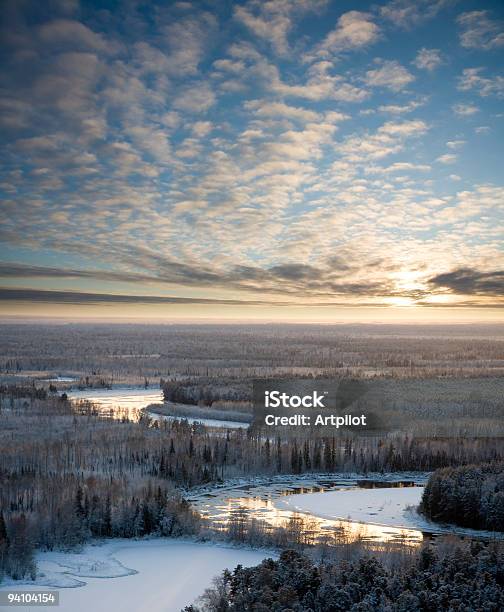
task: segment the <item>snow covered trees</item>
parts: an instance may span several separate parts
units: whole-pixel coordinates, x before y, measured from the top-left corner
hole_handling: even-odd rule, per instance
[[[432,474],[425,488],[422,500],[421,511],[429,518],[435,521],[453,523],[463,527],[488,530],[504,531],[504,462],[493,462],[485,464],[440,469]]]
[[[0,516],[0,580],[3,575],[8,575],[17,580],[28,579],[34,579],[36,572],[36,566],[34,558],[34,541],[26,515],[22,513],[11,518],[7,526],[2,513]]]
[[[278,560],[267,559],[256,567],[246,568],[239,566],[233,571],[225,571],[214,587],[208,590],[201,599],[201,607],[193,606],[186,608],[186,612],[265,612],[269,611],[310,612],[398,612],[472,610],[504,610],[504,553],[493,545],[472,544],[452,551],[440,559],[432,549],[426,554],[420,553],[412,564],[404,566],[395,564],[389,569],[375,557],[364,557],[352,562],[328,562],[317,564],[298,552],[284,551]]]

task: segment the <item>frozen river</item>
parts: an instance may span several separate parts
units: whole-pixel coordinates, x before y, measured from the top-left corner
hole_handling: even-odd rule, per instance
[[[286,526],[292,518],[305,519],[309,533],[305,540],[314,543],[359,540],[380,545],[386,542],[399,542],[414,545],[420,544],[429,530],[415,510],[421,499],[425,476],[409,474],[379,475],[369,478],[347,475],[310,475],[294,477],[277,477],[274,482],[230,485],[207,491],[203,490],[187,498],[193,507],[218,529],[224,528],[229,521],[240,514],[261,521],[267,529]]]
[[[162,404],[169,407],[169,403],[164,402],[162,391],[158,389],[117,388],[113,389],[87,389],[67,392],[68,398],[77,401],[89,401],[96,405],[100,412],[120,419],[126,417],[131,420],[138,420],[144,408],[152,404]],[[149,411],[149,416],[154,420],[173,420],[174,418],[185,419],[190,423],[200,423],[209,427],[219,427],[228,429],[241,428],[247,428],[249,424],[235,421],[190,417],[176,417]],[[176,407],[177,403],[172,405]],[[185,410],[188,407],[184,405]]]
[[[268,531],[278,527],[287,527],[291,520],[304,521],[304,542],[327,544],[356,541],[367,542],[370,546],[379,548],[385,543],[397,543],[416,546],[433,537],[450,534],[479,539],[504,539],[504,534],[463,528],[431,522],[417,512],[428,474],[404,473],[376,474],[367,476],[346,474],[320,474],[293,476],[278,476],[268,480],[257,478],[253,481],[239,481],[195,492],[187,498],[195,509],[217,529],[223,529],[230,520],[245,515],[250,519],[260,520]]]
[[[126,416],[132,420],[138,419],[142,409],[152,404],[163,402],[163,395],[161,389],[115,388],[117,389],[87,389],[67,392],[68,398],[77,401],[87,401],[91,402],[97,406],[100,412],[120,418]]]
[[[56,552],[40,553],[37,559],[41,575],[36,585],[11,587],[2,585],[1,590],[9,591],[27,589],[39,591],[55,590],[59,591],[59,606],[54,609],[62,612],[110,612],[115,610],[123,612],[179,612],[184,607],[190,604],[212,584],[212,579],[226,568],[232,569],[237,565],[251,566],[260,563],[264,558],[276,555],[265,552],[200,543],[161,539],[144,541],[111,540],[101,546],[86,546],[82,553],[60,553]],[[15,610],[34,611],[34,606],[16,606]]]

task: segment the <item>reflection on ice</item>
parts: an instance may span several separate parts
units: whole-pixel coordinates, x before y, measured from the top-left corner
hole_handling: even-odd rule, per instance
[[[163,394],[160,389],[153,390],[118,388],[115,389],[87,389],[68,393],[68,398],[77,402],[89,402],[93,404],[99,414],[120,420],[125,419],[139,421],[144,409],[153,404],[164,403]],[[229,429],[240,428],[247,428],[249,424],[234,421],[211,419],[164,415],[149,411],[148,416],[154,421],[180,419],[184,419],[191,423],[200,423],[208,427],[217,427]]]
[[[160,389],[151,390],[137,389],[104,389],[102,390],[90,389],[68,392],[69,399],[76,401],[85,401],[94,404],[100,414],[120,419],[125,418],[136,421],[140,418],[142,409],[154,403],[158,403],[163,401],[163,396]]]
[[[286,496],[295,501],[311,496],[318,498],[322,507],[326,496],[336,492],[352,492],[365,493],[355,481],[342,484],[303,486],[291,486],[251,487],[247,493],[236,495],[237,491],[224,491],[211,498],[207,496],[191,501],[215,529],[239,528],[240,522],[259,521],[265,530],[283,529],[287,531],[291,540],[309,544],[322,543],[326,544],[347,543],[362,541],[378,544],[398,542],[415,546],[420,544],[426,536],[418,529],[383,525],[340,518],[330,518],[318,516],[316,512],[301,512],[295,509],[290,509],[284,502]],[[388,483],[389,491],[400,483]],[[383,489],[383,493],[387,496],[387,490]],[[414,487],[418,492],[421,487]]]

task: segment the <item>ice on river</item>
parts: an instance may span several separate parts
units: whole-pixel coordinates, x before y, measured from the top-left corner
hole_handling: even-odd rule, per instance
[[[136,388],[116,388],[112,389],[87,389],[68,392],[68,397],[73,400],[86,400],[95,404],[104,412],[116,413],[120,419],[126,414],[134,420],[138,418],[141,410],[151,405],[163,404],[163,394],[161,390],[148,390]],[[160,414],[153,409],[147,413],[154,420],[163,420],[186,419],[189,424],[198,423],[210,427],[216,427],[229,429],[248,428],[249,423],[188,416],[175,416]],[[182,406],[187,409],[186,405]]]
[[[12,582],[2,585],[1,590],[39,590],[58,589],[60,594],[59,612],[109,612],[114,609],[123,612],[179,612],[183,607],[192,603],[212,584],[212,579],[226,568],[233,569],[236,565],[251,566],[258,564],[265,558],[276,555],[262,551],[228,547],[211,544],[162,539],[143,541],[114,540],[100,546],[86,546],[82,553],[60,553],[56,552],[40,553],[37,557],[40,573],[46,574],[28,586]],[[16,610],[33,611],[33,607],[16,606]]]
[[[329,519],[346,519],[357,522],[414,529],[418,528],[418,522],[415,518],[414,513],[408,512],[408,507],[416,507],[420,503],[423,490],[423,487],[398,487],[396,488],[357,489],[344,489],[320,493],[293,495],[275,500],[276,507],[287,510],[302,512]]]

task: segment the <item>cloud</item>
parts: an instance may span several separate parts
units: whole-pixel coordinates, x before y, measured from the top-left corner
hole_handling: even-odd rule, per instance
[[[127,128],[126,132],[132,139],[136,145],[148,155],[161,163],[167,163],[171,158],[171,145],[164,130],[151,126],[146,126],[134,126]]]
[[[180,144],[175,154],[179,157],[188,159],[196,157],[201,154],[202,148],[199,140],[192,138],[185,138]]]
[[[28,138],[23,138],[16,141],[15,146],[20,150],[26,152],[37,150],[48,152],[51,151],[57,151],[61,145],[61,141],[54,135],[48,136],[36,136]]]
[[[173,106],[178,109],[195,113],[204,113],[210,109],[216,102],[216,97],[210,85],[204,82],[195,82],[189,85],[184,86],[175,98],[173,102]]]
[[[431,49],[423,48],[418,51],[416,58],[412,63],[419,69],[426,70],[430,72],[434,70],[443,63],[442,55],[439,49]]]
[[[446,165],[455,163],[459,157],[455,154],[447,154],[449,153],[439,156],[436,160],[436,161]]]
[[[368,91],[356,85],[340,74],[335,74],[333,62],[318,59],[313,55],[309,64],[305,62],[299,69],[294,79],[290,74],[288,79],[284,79],[279,66],[273,63],[248,44],[233,44],[229,50],[233,58],[233,65],[236,60],[242,63],[239,81],[233,71],[232,77],[219,85],[221,90],[241,93],[249,89],[254,91],[261,90],[274,94],[277,99],[283,97],[292,97],[303,98],[311,101],[334,100],[349,102],[360,102],[369,96]],[[219,72],[213,75],[217,78],[228,78]],[[222,66],[221,62],[214,62],[214,66]]]
[[[499,258],[498,209],[502,196],[498,188],[454,193],[454,167],[444,166],[446,182],[436,180],[433,146],[448,140],[445,156],[458,153],[462,137],[472,148],[475,126],[490,126],[496,103],[486,99],[477,122],[470,119],[477,91],[496,96],[498,80],[489,68],[469,68],[457,82],[462,91],[444,88],[439,98],[437,75],[420,75],[434,55],[418,52],[416,67],[395,61],[398,43],[407,35],[411,57],[422,47],[422,32],[397,33],[372,4],[368,12],[350,11],[328,23],[326,14],[303,16],[325,3],[281,0],[227,3],[161,3],[126,4],[121,19],[102,10],[91,14],[74,6],[59,10],[25,0],[14,5],[19,21],[9,22],[4,37],[6,65],[0,95],[4,143],[0,173],[2,203],[1,244],[34,264],[1,264],[5,285],[72,289],[74,293],[135,294],[133,299],[154,293],[194,296],[295,302],[318,300],[375,304],[398,297],[416,301],[434,289],[426,281],[440,272],[465,266],[484,269]],[[443,39],[438,52],[454,57],[441,76],[452,84],[459,73],[449,74],[467,52]],[[481,152],[483,163],[496,147],[497,132],[492,129]],[[377,41],[384,59],[371,65],[367,50]],[[240,7],[261,23],[246,25],[233,14]],[[452,104],[470,124],[468,131],[451,110]],[[53,26],[61,17],[84,27]],[[419,14],[437,3],[410,4]],[[485,174],[490,182],[494,169],[490,163]],[[354,105],[367,101],[364,115]],[[331,5],[327,15],[342,14]],[[432,88],[432,102],[423,92]],[[213,6],[211,17],[202,6]]]
[[[472,268],[459,268],[450,272],[437,275],[429,279],[429,283],[434,286],[440,288],[449,289],[452,293],[464,295],[482,295],[500,297],[504,297],[504,271],[499,270],[486,272]]]
[[[328,62],[323,61],[313,64],[309,69],[306,83],[294,85],[281,80],[276,67],[272,66],[261,66],[267,70],[263,71],[259,65],[259,75],[263,77],[267,88],[272,92],[279,95],[304,98],[309,100],[316,101],[331,99],[346,102],[361,102],[369,96],[368,91],[349,83],[340,75],[330,74],[329,70],[333,66]]]
[[[402,105],[380,105],[377,110],[383,113],[389,113],[394,115],[398,115],[405,114],[412,112],[426,103],[426,97],[418,100],[414,100],[406,104]]]
[[[312,266],[305,264],[294,264],[283,264],[274,266],[269,269],[269,272],[280,279],[284,279],[289,281],[316,280],[320,279],[322,275],[320,270]]]
[[[399,123],[391,122],[387,122],[381,126],[378,130],[379,133],[392,136],[407,137],[414,136],[418,136],[424,133],[428,128],[424,121],[418,120],[412,120],[408,121],[404,121]]]
[[[179,77],[198,74],[199,65],[205,56],[205,52],[209,44],[216,35],[218,24],[216,17],[209,12],[201,11],[197,15],[175,20],[171,19],[161,29],[161,34],[166,41],[169,51],[166,57],[166,61],[161,60],[160,66],[156,66],[156,59],[152,62],[155,68],[159,67],[172,75]]]
[[[398,27],[405,29],[410,29],[418,24],[433,18],[442,10],[450,5],[455,4],[456,0],[393,0],[379,9],[382,17],[392,22]]]
[[[334,29],[329,32],[317,49],[320,55],[325,56],[331,53],[336,53],[353,50],[366,47],[377,41],[380,35],[379,27],[373,22],[371,14],[358,11],[350,11],[341,15],[338,20],[337,25]]]
[[[390,304],[377,302],[336,302],[332,301],[318,302],[281,301],[198,298],[171,296],[131,295],[118,294],[89,293],[74,291],[49,291],[34,289],[14,289],[0,286],[0,302],[19,302],[78,305],[125,304],[176,305],[197,305],[250,306],[301,307],[350,307],[354,308],[383,307]]]
[[[41,41],[48,45],[61,47],[63,45],[70,47],[75,50],[77,48],[94,51],[109,52],[118,48],[103,36],[93,31],[83,24],[77,21],[66,19],[60,19],[45,23],[38,28],[38,35]]]
[[[388,174],[397,172],[412,171],[420,171],[422,172],[431,170],[431,166],[424,164],[415,164],[408,162],[396,162],[387,167],[370,166],[365,169],[366,174]]]
[[[360,135],[353,135],[347,138],[338,148],[338,152],[346,157],[347,161],[355,163],[361,163],[374,161],[399,152],[403,149],[405,140],[414,137],[419,137],[427,131],[428,127],[425,122],[417,120],[398,122],[387,122],[378,128],[375,133]]]
[[[197,121],[192,124],[191,129],[194,135],[198,137],[202,138],[208,135],[212,131],[214,126],[211,122],[207,121]]]
[[[324,122],[332,124],[336,124],[350,119],[350,116],[342,112],[332,111],[321,113],[307,108],[294,106],[281,102],[262,100],[251,100],[244,103],[244,108],[253,113],[253,115],[261,119],[270,119],[295,121],[302,124],[318,122]]]
[[[452,109],[457,115],[462,116],[470,116],[478,112],[479,112],[479,108],[471,104],[459,103],[452,105]]]
[[[74,291],[49,291],[34,289],[17,289],[0,287],[0,301],[12,301],[19,302],[26,301],[31,303],[66,304],[80,305],[93,304],[155,304],[159,305],[174,304],[192,304],[241,305],[275,305],[282,306],[287,304],[280,302],[222,299],[178,297],[171,296],[131,295],[119,294],[89,293]]]
[[[466,141],[462,140],[457,140],[453,141],[449,141],[446,143],[447,147],[453,150],[457,150],[463,147],[466,143]]]
[[[288,46],[287,36],[292,25],[291,20],[288,14],[280,12],[274,13],[269,20],[266,17],[253,15],[245,6],[237,6],[235,9],[235,18],[240,21],[252,32],[258,37],[269,41],[278,54],[284,55],[288,52],[289,44]]]
[[[279,295],[329,299],[335,296],[370,295],[378,296],[388,295],[393,289],[387,282],[382,282],[341,278],[351,271],[351,267],[333,257],[324,266],[318,267],[304,263],[288,262],[266,267],[237,265],[225,270],[194,266],[167,261],[154,255],[150,265],[150,275],[126,272],[122,273],[97,270],[77,270],[58,268],[4,264],[0,267],[0,277],[35,278],[81,278],[123,282],[215,287]],[[36,301],[38,296],[53,298],[57,301],[65,301],[66,297],[78,293],[83,301],[95,301],[142,302],[151,303],[176,302],[179,298],[166,297],[106,294],[84,293],[69,291],[58,292],[23,289],[3,288],[0,294],[0,299],[30,299],[31,291]],[[218,300],[203,300],[198,303],[219,303]],[[157,274],[152,273],[155,266],[159,268]]]
[[[466,48],[489,50],[498,48],[504,46],[504,30],[502,22],[490,19],[490,13],[486,10],[466,12],[462,14],[456,19],[461,29],[460,36],[460,44]]]
[[[294,18],[298,15],[310,11],[318,11],[327,5],[327,0],[270,0],[264,1],[250,0],[244,5],[236,5],[234,11],[234,17],[251,31],[255,36],[268,42],[279,55],[287,55],[289,51],[288,36],[294,24]]]
[[[367,71],[365,81],[369,85],[375,87],[384,87],[396,92],[401,90],[416,78],[405,68],[395,60],[374,60],[381,65],[375,69]]]
[[[62,279],[66,278],[71,279],[81,278],[107,281],[130,282],[136,282],[153,281],[157,279],[147,275],[128,272],[124,272],[101,270],[85,270],[39,266],[34,265],[0,262],[0,277],[5,278],[58,278]]]
[[[478,67],[480,68],[470,68],[464,69],[462,74],[458,80],[458,89],[461,91],[476,91],[482,97],[494,95],[498,97],[504,97],[504,77],[498,76],[492,78],[480,76],[484,68]]]
[[[288,105],[282,102],[272,102],[261,100],[253,100],[245,102],[245,109],[252,111],[257,117],[276,118],[282,118],[295,120],[303,122],[312,122],[320,119],[320,114],[312,110],[300,107],[296,107]]]
[[[95,53],[79,51],[67,51],[58,55],[50,62],[42,62],[32,83],[32,94],[37,100],[38,112],[59,113],[58,119],[51,117],[54,122],[54,127],[61,128],[63,123],[67,130],[82,132],[84,127],[84,121],[94,120],[99,121],[94,93],[106,71],[105,65]],[[50,131],[53,121],[46,128],[46,132]]]
[[[303,130],[289,130],[282,133],[276,141],[266,146],[268,150],[280,159],[304,159],[317,158],[321,156],[321,147],[331,142],[332,135],[337,128],[332,124],[326,123],[308,123]]]

